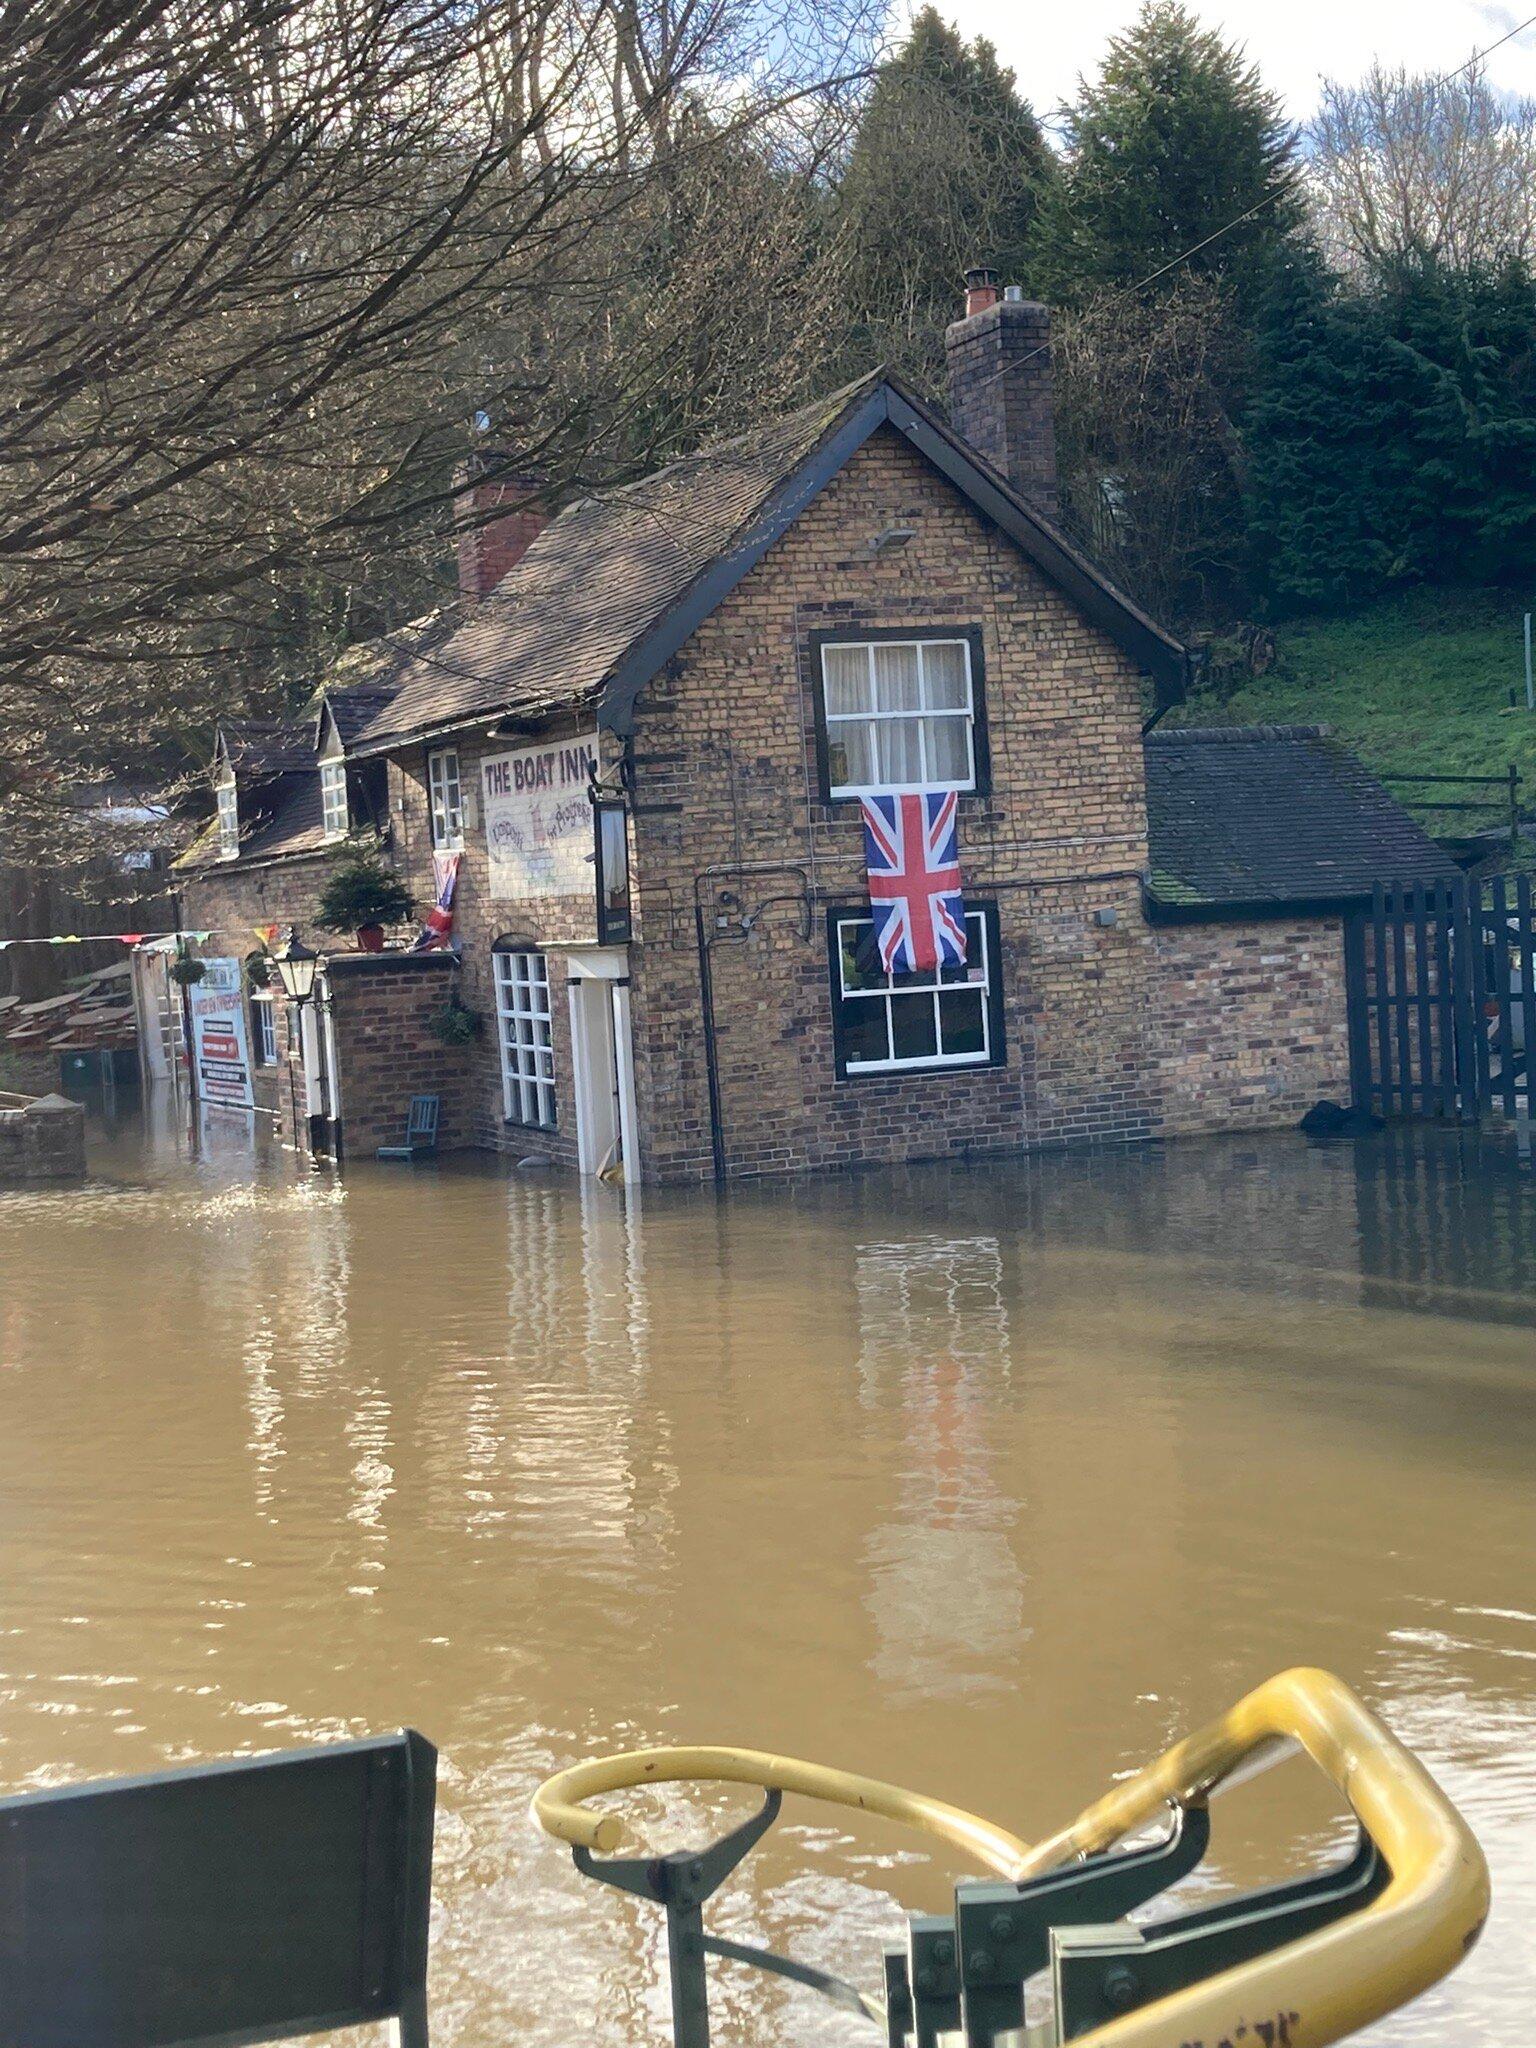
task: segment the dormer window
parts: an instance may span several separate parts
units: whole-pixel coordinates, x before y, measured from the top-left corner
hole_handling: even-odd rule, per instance
[[[346,837],[349,824],[349,814],[346,765],[343,759],[322,760],[320,766],[323,834],[328,841]]]
[[[432,847],[440,851],[460,851],[463,847],[463,800],[460,758],[457,748],[448,747],[431,751],[427,757],[428,782]]]
[[[216,785],[216,797],[220,854],[223,859],[237,859],[239,852],[238,802],[235,780],[232,773],[226,773]]]

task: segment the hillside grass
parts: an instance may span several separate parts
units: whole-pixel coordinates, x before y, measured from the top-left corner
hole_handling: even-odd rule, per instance
[[[1229,695],[1216,690],[1200,691],[1169,720],[1187,724],[1326,723],[1381,777],[1419,773],[1502,775],[1513,760],[1522,772],[1521,808],[1536,817],[1536,716],[1524,710],[1522,602],[1507,591],[1421,591],[1372,605],[1346,617],[1278,622],[1275,667],[1267,675],[1246,680]],[[1433,831],[1458,836],[1498,824],[1505,814],[1501,791],[1470,788],[1440,792],[1454,800],[1497,799],[1500,808],[1483,813],[1448,813],[1436,805],[1434,788],[1389,784],[1398,798]],[[1509,709],[1509,690],[1516,690],[1518,709]]]

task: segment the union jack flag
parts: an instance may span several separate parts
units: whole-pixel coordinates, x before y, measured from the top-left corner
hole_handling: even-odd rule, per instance
[[[453,907],[462,855],[457,852],[434,852],[433,858],[436,899],[411,947],[412,952],[438,949],[447,946],[452,932],[454,919]]]
[[[888,973],[932,972],[938,965],[963,966],[967,947],[957,845],[957,795],[953,789],[909,794],[877,794],[862,798],[868,888],[879,954]]]

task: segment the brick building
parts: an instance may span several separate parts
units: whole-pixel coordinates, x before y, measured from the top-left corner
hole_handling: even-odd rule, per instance
[[[949,330],[950,419],[878,373],[770,427],[543,520],[525,483],[487,463],[465,481],[491,519],[462,555],[460,604],[416,633],[396,634],[355,691],[331,690],[308,726],[263,739],[265,768],[222,746],[223,829],[188,856],[183,918],[199,928],[295,921],[312,937],[315,883],[347,823],[371,822],[422,904],[457,858],[454,953],[328,954],[327,1099],[354,1153],[397,1136],[409,1092],[428,1085],[443,1098],[444,1138],[667,1182],[1287,1123],[1347,1076],[1339,914],[1379,875],[1444,875],[1450,864],[1358,764],[1315,728],[1195,731],[1156,724],[1183,696],[1184,650],[1110,583],[1056,527],[1047,316],[974,273],[965,317]],[[890,980],[872,949],[859,794],[934,786],[957,788],[968,954],[965,966]],[[431,1034],[450,989],[486,1020],[479,1040],[449,1049]]]

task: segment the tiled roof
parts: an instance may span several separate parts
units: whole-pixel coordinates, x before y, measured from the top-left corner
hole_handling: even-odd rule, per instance
[[[286,773],[255,786],[250,796],[242,792],[240,850],[237,861],[223,859],[217,819],[210,821],[176,860],[175,867],[180,871],[229,869],[237,871],[245,863],[317,851],[332,843],[325,839],[318,767],[312,757],[308,771]]]
[[[1228,908],[1343,902],[1368,894],[1377,879],[1451,879],[1460,870],[1355,757],[1321,726],[1159,727],[1145,741],[1152,903],[1172,915]]]
[[[360,734],[360,745],[373,748],[483,714],[533,713],[583,704],[593,699],[618,660],[722,555],[775,488],[784,482],[856,403],[882,381],[875,373],[753,435],[711,447],[624,488],[576,502],[555,517],[503,579],[444,640],[405,665],[394,701]]]
[[[396,694],[407,671],[420,662],[456,629],[465,616],[463,605],[455,601],[375,638],[346,648],[332,663],[314,697],[315,708],[328,705],[336,721],[343,744],[347,748],[378,718]]]
[[[314,763],[315,755],[312,724],[295,718],[225,718],[219,721],[218,734],[236,777],[253,779],[300,770]]]

